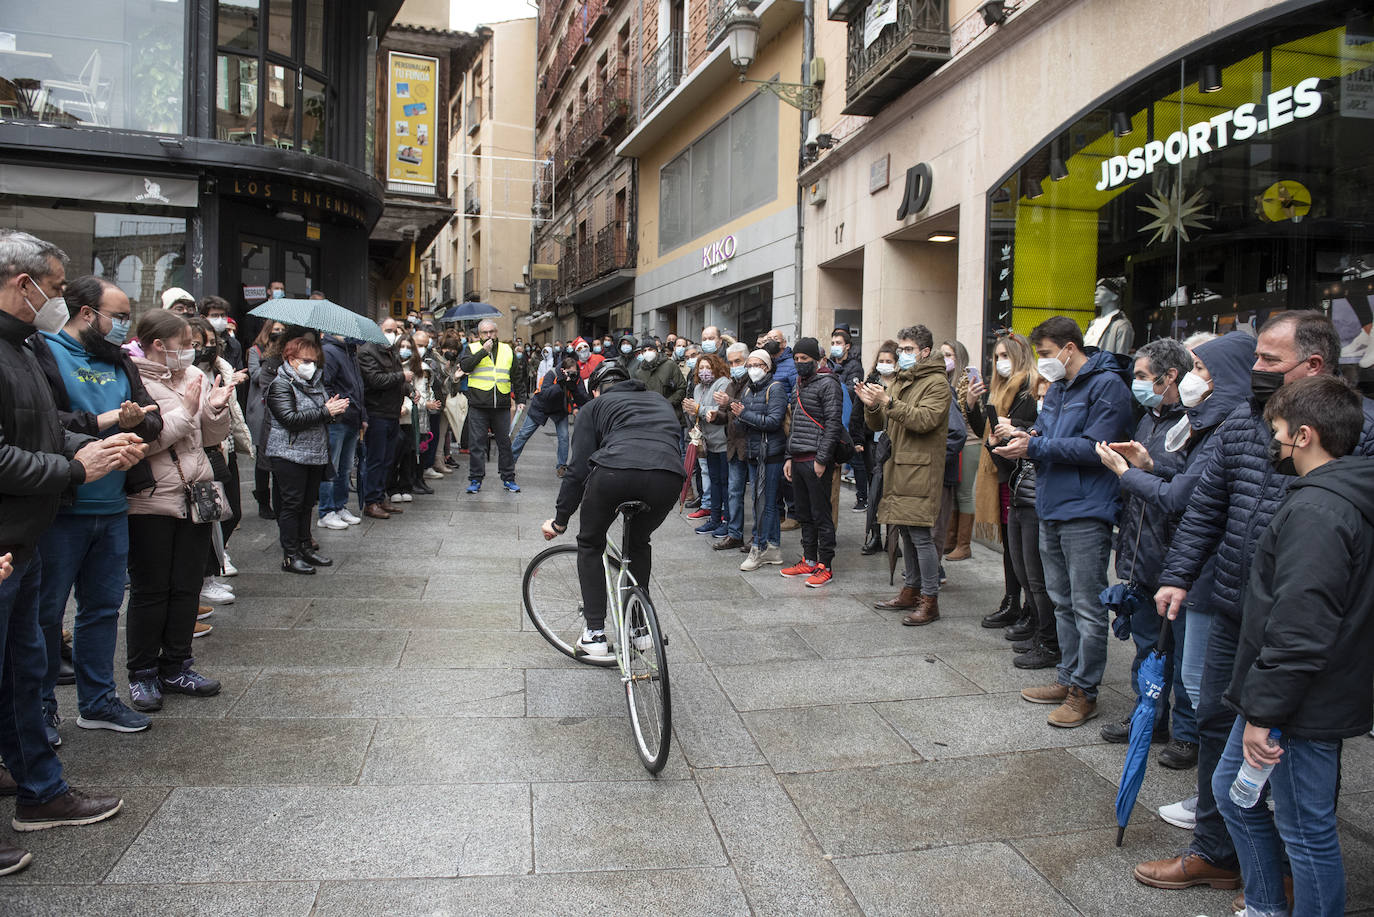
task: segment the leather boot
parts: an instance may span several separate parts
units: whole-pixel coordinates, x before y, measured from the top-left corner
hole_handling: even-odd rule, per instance
[[[871,555],[881,553],[884,549],[880,532],[874,531],[870,531],[861,549],[861,554],[866,555]]]
[[[1033,616],[1025,616],[1018,618],[1016,623],[1004,630],[1004,638],[1010,642],[1014,642],[1032,637],[1037,629],[1036,621]]]
[[[945,556],[953,552],[957,544],[957,532],[960,521],[964,515],[956,510],[952,514],[950,519],[946,542],[941,548],[941,554]]]
[[[919,590],[904,586],[896,597],[887,601],[875,603],[874,608],[881,610],[903,610],[912,609],[917,606],[920,595]]]
[[[981,619],[981,627],[990,629],[1009,626],[1015,623],[1021,616],[1021,609],[1014,604],[1012,596],[1005,594],[997,611]]]
[[[908,626],[919,626],[929,624],[939,619],[938,597],[921,594],[918,598],[916,608],[902,618],[902,624]]]
[[[315,575],[316,569],[300,557],[297,552],[285,552],[283,557],[282,568],[283,571],[303,575]]]
[[[305,544],[299,549],[298,554],[301,560],[314,567],[327,567],[332,566],[332,559],[318,553],[317,549],[309,544]]]
[[[973,532],[974,518],[973,514],[959,513],[957,520],[957,529],[952,522],[951,527],[951,534],[955,537],[956,543],[954,549],[945,555],[944,559],[948,561],[958,561],[970,559],[972,555],[971,550],[971,541]]]

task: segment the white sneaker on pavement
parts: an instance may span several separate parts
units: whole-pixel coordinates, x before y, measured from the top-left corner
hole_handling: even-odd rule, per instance
[[[1186,830],[1194,830],[1196,823],[1196,813],[1197,797],[1193,796],[1175,803],[1159,807],[1158,812],[1161,819],[1170,824]]]
[[[320,527],[333,530],[345,530],[349,528],[349,524],[339,517],[338,512],[330,512],[320,518],[318,523]]]
[[[229,555],[226,550],[223,554],[223,576],[228,577],[233,577],[238,575],[239,571],[232,563]]]
[[[413,495],[406,493],[391,494],[390,500],[393,504],[398,503],[404,503],[413,502]]]
[[[363,520],[347,509],[342,509],[336,512],[337,516],[349,525],[360,525]]]
[[[200,599],[207,604],[216,605],[232,604],[235,600],[235,596],[221,584],[207,578],[200,593]]]
[[[610,658],[611,654],[604,630],[592,630],[584,628],[582,635],[579,639],[576,648],[579,654],[597,658]]]
[[[770,543],[766,549],[761,553],[760,560],[761,564],[783,565],[783,560],[780,551],[779,545]]]
[[[424,479],[433,480],[443,479],[444,475],[433,468],[429,468],[424,471],[423,476]]]

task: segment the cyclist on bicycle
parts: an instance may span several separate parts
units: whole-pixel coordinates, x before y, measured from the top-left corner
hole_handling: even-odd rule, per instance
[[[651,535],[667,517],[680,493],[685,477],[680,449],[680,425],[672,405],[658,393],[647,391],[643,382],[628,379],[626,371],[608,360],[595,368],[586,383],[594,398],[579,414],[572,441],[572,455],[557,498],[555,516],[541,526],[547,540],[564,533],[572,515],[581,505],[581,522],[577,537],[579,577],[586,625],[577,646],[580,653],[604,658],[610,655],[604,631],[607,601],[602,561],[608,530],[615,520],[617,507],[628,501],[642,501],[649,509],[626,518],[623,550],[637,581],[647,590],[652,570]]]

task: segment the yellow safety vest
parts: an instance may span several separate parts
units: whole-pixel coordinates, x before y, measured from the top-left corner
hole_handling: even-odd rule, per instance
[[[514,355],[512,348],[504,343],[498,342],[494,361],[489,357],[483,360],[467,377],[469,390],[490,391],[494,386],[502,395],[509,395],[511,391],[511,380],[510,371],[513,363]],[[481,343],[472,343],[469,351],[475,353],[483,349]]]

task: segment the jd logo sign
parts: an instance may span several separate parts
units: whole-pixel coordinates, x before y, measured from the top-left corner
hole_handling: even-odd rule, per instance
[[[918,213],[928,205],[931,196],[933,177],[930,165],[922,162],[907,169],[904,193],[897,212],[897,219],[901,220]]]

